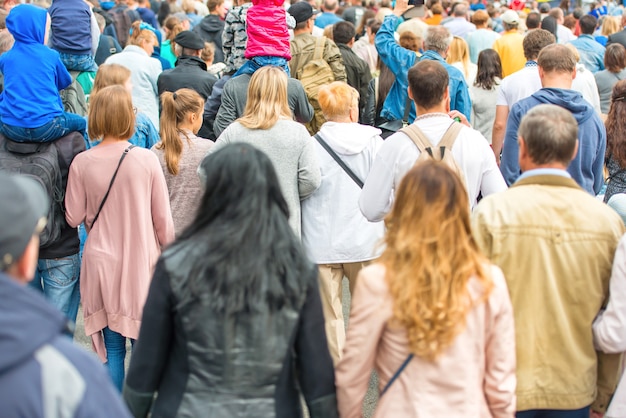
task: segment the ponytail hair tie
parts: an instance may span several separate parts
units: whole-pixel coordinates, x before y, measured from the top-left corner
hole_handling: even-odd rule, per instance
[[[626,97],[622,96],[618,97],[614,97],[612,98],[612,102],[615,102],[622,101],[626,100]]]
[[[177,94],[178,93],[174,92],[172,98],[173,96],[173,100],[176,100],[177,98]]]

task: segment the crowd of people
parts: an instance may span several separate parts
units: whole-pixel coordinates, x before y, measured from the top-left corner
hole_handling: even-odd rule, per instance
[[[626,381],[622,356],[626,345],[626,7],[602,0],[587,4],[478,0],[433,0],[409,5],[409,0],[299,0],[207,0],[32,0],[0,0],[0,411],[0,415],[38,417],[361,417],[373,370],[379,390],[373,417],[626,418]],[[74,326],[80,311],[95,357],[73,344]],[[344,319],[344,277],[351,296],[350,317]]]

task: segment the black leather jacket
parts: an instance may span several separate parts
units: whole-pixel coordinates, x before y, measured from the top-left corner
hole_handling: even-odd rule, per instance
[[[151,408],[153,417],[196,417],[229,418],[260,417],[292,418],[303,416],[300,399],[302,394],[309,409],[311,418],[338,418],[332,361],[328,351],[324,328],[324,321],[317,283],[317,269],[311,269],[308,289],[297,306],[301,306],[300,310],[284,309],[272,313],[268,309],[250,314],[227,317],[210,310],[190,287],[189,257],[199,256],[191,251],[166,251],[157,266],[144,312],[139,339],[135,347],[124,391],[124,397],[135,417],[146,417]],[[151,407],[154,392],[159,394]]]

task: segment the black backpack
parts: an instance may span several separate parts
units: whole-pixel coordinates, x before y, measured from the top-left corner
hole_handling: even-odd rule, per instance
[[[58,151],[54,143],[18,143],[10,140],[0,134],[0,170],[12,173],[28,176],[41,184],[50,199],[50,206],[46,226],[40,237],[40,246],[45,247],[54,243],[60,238],[62,229],[65,224],[64,197],[65,193],[63,186]]]

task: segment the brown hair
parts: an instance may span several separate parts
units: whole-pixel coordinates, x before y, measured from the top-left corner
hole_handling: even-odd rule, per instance
[[[454,340],[465,328],[467,314],[471,308],[484,301],[489,295],[493,287],[493,281],[486,267],[488,261],[481,253],[471,233],[468,195],[459,176],[443,163],[430,160],[416,165],[403,178],[398,188],[393,208],[385,220],[387,228],[385,239],[385,249],[380,259],[386,270],[385,277],[393,303],[391,325],[406,329],[410,352],[433,362],[440,354],[453,344]],[[472,300],[467,283],[475,277],[482,286],[482,293],[476,300]]]
[[[609,111],[605,124],[607,135],[606,157],[611,156],[622,168],[626,166],[626,126],[623,121],[626,120],[626,80],[622,80],[617,82],[613,88],[610,110]]]
[[[400,35],[398,43],[404,48],[418,53],[422,45],[421,44],[421,39],[411,31],[408,30],[403,32]]]
[[[473,15],[471,21],[477,26],[481,26],[486,25],[489,20],[489,16],[487,12],[483,10],[477,10]]]
[[[181,32],[184,31],[180,20],[175,16],[169,16],[164,22],[163,26],[167,33],[166,40],[173,42],[174,38]],[[173,47],[172,50],[173,52]]]
[[[207,5],[209,12],[213,12],[219,6],[224,3],[224,0],[208,0]]]
[[[98,68],[91,93],[94,96],[99,90],[112,85],[124,85],[131,76],[131,71],[125,67],[118,64],[102,64]]]
[[[213,43],[209,42],[204,42],[204,47],[201,52],[201,59],[206,62],[208,61],[213,62],[214,58],[215,51],[215,47]]]
[[[430,109],[441,103],[449,83],[449,75],[445,68],[441,63],[431,60],[420,61],[408,70],[408,82],[415,104],[425,109]]]
[[[618,43],[615,43],[607,46],[604,57],[604,64],[607,70],[613,73],[617,73],[623,70],[626,66],[626,48],[622,45]]]
[[[117,85],[113,85],[100,89],[97,93],[90,96],[90,104],[88,114],[88,130],[89,136],[92,141],[100,140],[106,137],[112,137],[121,140],[127,140],[131,138],[134,133],[135,127],[135,117],[131,95],[123,86]]]
[[[197,114],[202,112],[204,105],[204,100],[195,90],[184,88],[173,92],[165,92],[161,94],[161,99],[162,109],[160,119],[160,134],[161,140],[156,146],[157,149],[163,149],[166,163],[168,171],[173,175],[177,175],[179,171],[179,161],[183,148],[183,143],[181,137],[183,135],[189,140],[187,133],[178,127],[186,118],[189,113]]]
[[[278,67],[272,66],[267,66],[259,69],[254,73],[249,82],[246,107],[242,116],[237,120],[240,124],[249,129],[268,129],[275,125],[280,118],[292,118],[291,112],[288,104],[287,91],[288,78],[284,70]]]
[[[564,45],[558,44],[551,44],[542,49],[537,58],[538,66],[542,68],[546,72],[573,72],[576,67],[577,60],[574,53]]]
[[[134,21],[131,27],[131,33],[128,39],[128,45],[133,45],[141,47],[144,42],[152,42],[153,44],[157,44],[158,40],[155,34],[152,30],[148,29],[141,29],[140,26],[143,21]]]
[[[523,41],[523,45],[524,55],[527,60],[536,60],[541,50],[547,46],[556,43],[556,39],[554,35],[548,31],[544,29],[538,29],[528,32],[525,37]]]

